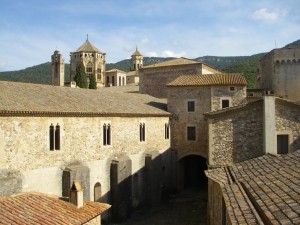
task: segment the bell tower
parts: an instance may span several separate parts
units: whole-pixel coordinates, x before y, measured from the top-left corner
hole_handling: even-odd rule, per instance
[[[136,48],[136,51],[132,54],[131,59],[131,71],[137,71],[138,69],[143,67],[143,58],[142,54],[138,51],[138,48]]]
[[[64,86],[64,58],[63,60],[62,55],[57,49],[51,57],[51,75],[52,85],[57,86]]]

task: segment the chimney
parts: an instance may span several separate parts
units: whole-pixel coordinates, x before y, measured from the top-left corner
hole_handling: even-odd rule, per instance
[[[79,208],[83,206],[83,190],[80,185],[79,181],[75,179],[73,182],[72,186],[70,190],[70,202],[77,206],[77,208]]]
[[[264,97],[263,96],[264,102],[263,119],[264,123],[263,126],[264,146],[264,150],[265,154],[269,153],[273,154],[277,154],[276,137],[276,131],[275,110],[275,97],[273,93],[269,91],[266,91]]]

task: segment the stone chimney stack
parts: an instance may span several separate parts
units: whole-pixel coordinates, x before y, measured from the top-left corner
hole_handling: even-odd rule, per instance
[[[83,206],[83,189],[82,189],[78,180],[74,180],[72,186],[70,190],[70,202],[77,206],[77,208],[79,208]]]
[[[276,132],[275,124],[276,126],[275,117],[275,97],[273,92],[271,91],[266,91],[263,98],[264,100],[264,116],[263,114],[264,120],[264,126],[263,130],[264,140],[264,151],[266,155],[268,153],[273,154],[277,154],[276,137]]]

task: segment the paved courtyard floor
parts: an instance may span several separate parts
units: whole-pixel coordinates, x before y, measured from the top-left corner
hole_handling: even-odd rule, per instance
[[[110,225],[207,225],[207,191],[199,188],[192,188],[194,189],[189,189],[177,195],[171,196],[169,200],[159,206],[151,208],[145,208],[135,211],[131,218],[125,222],[121,223],[111,223]]]

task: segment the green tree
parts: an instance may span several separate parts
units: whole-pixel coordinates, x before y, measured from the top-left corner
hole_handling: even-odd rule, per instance
[[[97,86],[95,74],[93,73],[90,78],[89,89],[97,89]]]
[[[82,62],[78,64],[76,68],[76,74],[74,78],[75,81],[78,87],[79,86],[81,88],[88,88],[87,75],[86,77],[85,68],[83,62]]]

